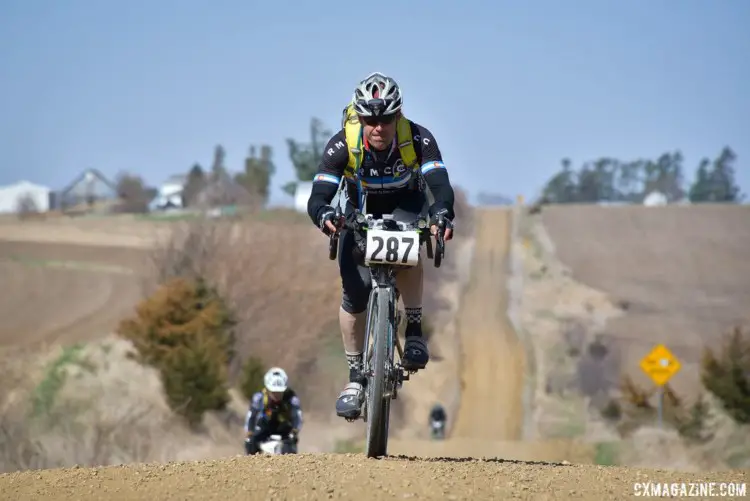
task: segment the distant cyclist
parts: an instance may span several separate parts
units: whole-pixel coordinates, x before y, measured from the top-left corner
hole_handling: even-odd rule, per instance
[[[264,390],[255,393],[252,397],[246,418],[245,427],[246,436],[245,443],[245,450],[248,455],[256,454],[260,450],[259,445],[269,438],[273,434],[281,435],[285,442],[284,453],[296,453],[299,433],[303,422],[300,401],[293,390],[288,385],[288,376],[282,368],[274,367],[267,371],[264,377]]]
[[[431,431],[433,437],[438,436],[442,438],[445,432],[445,427],[447,420],[447,416],[445,411],[442,405],[437,402],[431,409],[429,418]]]

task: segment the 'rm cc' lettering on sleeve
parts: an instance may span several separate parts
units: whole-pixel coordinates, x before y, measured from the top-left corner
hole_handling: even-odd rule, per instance
[[[419,142],[421,141],[424,146],[426,146],[430,143],[430,139],[426,137],[424,138],[420,138],[422,137],[418,134],[414,136],[413,137],[414,141]]]
[[[431,161],[426,163],[421,166],[421,170],[422,174],[425,174],[433,170],[438,169],[444,169],[446,168],[443,162],[441,161]]]
[[[338,141],[334,144],[335,148],[329,148],[326,152],[328,156],[333,156],[335,152],[339,150],[344,147],[345,147],[345,143],[341,141]]]

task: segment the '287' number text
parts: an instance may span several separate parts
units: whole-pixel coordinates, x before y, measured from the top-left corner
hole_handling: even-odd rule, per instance
[[[415,238],[410,236],[391,236],[387,237],[375,236],[371,236],[372,240],[375,244],[374,248],[369,257],[369,261],[376,262],[396,263],[399,261],[405,264],[409,259],[411,251],[415,243]]]

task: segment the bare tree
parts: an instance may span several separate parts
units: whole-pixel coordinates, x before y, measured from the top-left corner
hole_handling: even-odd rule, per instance
[[[118,208],[118,212],[133,213],[144,213],[148,211],[149,198],[147,192],[147,190],[141,177],[139,176],[126,173],[122,173],[118,175],[116,183],[117,191],[120,201]]]
[[[39,208],[32,194],[27,192],[18,197],[16,203],[16,209],[19,219],[27,219],[39,214]]]

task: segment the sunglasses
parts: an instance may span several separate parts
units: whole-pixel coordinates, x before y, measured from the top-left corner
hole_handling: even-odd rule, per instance
[[[370,116],[366,117],[362,117],[365,124],[369,126],[376,126],[380,124],[388,125],[393,123],[396,119],[397,115],[393,114],[393,115],[382,116],[376,117]]]

